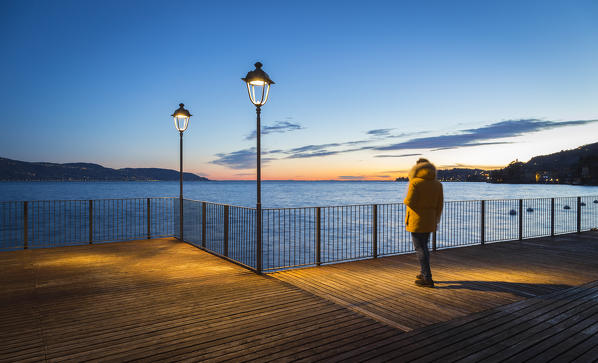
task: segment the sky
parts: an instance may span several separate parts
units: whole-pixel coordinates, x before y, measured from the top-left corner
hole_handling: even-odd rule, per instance
[[[184,137],[185,170],[216,180],[255,179],[256,113],[241,79],[258,60],[274,81],[267,104],[262,107],[262,178],[274,180],[390,180],[404,175],[417,159],[424,156],[441,168],[464,167],[498,168],[516,159],[526,161],[536,155],[551,153],[598,141],[598,1],[548,1],[263,1],[258,3],[243,1],[5,1],[0,2],[0,111],[0,157],[28,161],[97,163],[109,167],[154,167],[179,169],[179,137],[170,116],[182,101],[193,115]]]

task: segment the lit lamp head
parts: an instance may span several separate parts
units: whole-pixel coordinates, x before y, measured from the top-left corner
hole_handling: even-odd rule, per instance
[[[189,111],[184,108],[184,104],[180,102],[179,106],[181,106],[171,115],[174,119],[175,128],[180,132],[184,132],[187,129],[190,117],[192,116],[189,112]]]
[[[270,85],[275,83],[270,78],[267,73],[262,70],[262,63],[258,62],[255,65],[255,69],[247,73],[246,77],[241,79],[246,83],[250,99],[252,103],[256,106],[261,106],[265,104],[268,98]]]

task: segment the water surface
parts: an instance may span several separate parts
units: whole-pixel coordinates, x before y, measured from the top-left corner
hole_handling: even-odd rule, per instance
[[[291,207],[386,203],[402,202],[407,188],[406,182],[344,181],[264,181],[262,185],[262,202],[264,207]],[[19,200],[63,200],[162,197],[177,197],[179,192],[179,182],[2,182],[0,186],[0,201]],[[598,186],[469,183],[445,182],[443,184],[446,201],[557,197],[566,196],[598,196]],[[255,182],[245,181],[212,181],[208,182],[184,182],[184,198],[251,207],[255,205]]]

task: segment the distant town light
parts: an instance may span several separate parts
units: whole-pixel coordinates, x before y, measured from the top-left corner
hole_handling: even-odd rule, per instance
[[[184,104],[180,103],[178,109],[174,111],[174,112],[171,116],[173,117],[174,121],[175,127],[179,132],[183,132],[187,129],[189,122],[190,117],[192,116],[189,111],[184,108]]]
[[[255,69],[247,73],[246,77],[241,79],[246,83],[250,101],[256,106],[262,106],[267,102],[269,94],[269,89],[271,84],[276,84],[270,78],[266,72],[261,69],[263,65],[260,61],[255,64]]]

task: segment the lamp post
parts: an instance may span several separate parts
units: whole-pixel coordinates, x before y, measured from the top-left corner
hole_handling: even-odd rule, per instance
[[[258,62],[255,65],[255,69],[247,73],[246,77],[241,79],[246,83],[250,100],[256,107],[257,120],[256,125],[256,153],[257,157],[256,170],[257,191],[256,212],[256,269],[259,274],[262,270],[262,235],[261,182],[261,118],[261,107],[265,104],[268,99],[270,85],[275,83],[270,78],[267,73],[262,70],[262,63]]]
[[[179,107],[171,116],[173,117],[174,121],[175,128],[179,131],[180,137],[180,185],[179,206],[179,210],[180,216],[179,220],[180,234],[180,240],[183,241],[184,240],[183,231],[183,168],[183,132],[187,129],[191,115],[188,110],[185,109],[183,103],[179,103]]]

